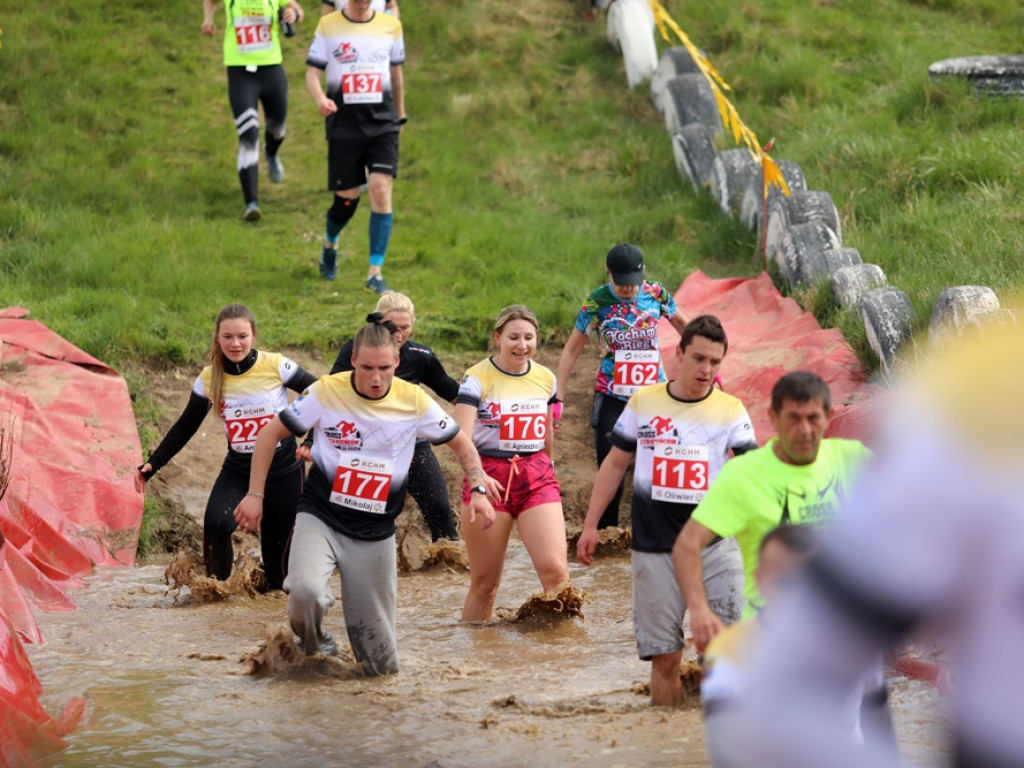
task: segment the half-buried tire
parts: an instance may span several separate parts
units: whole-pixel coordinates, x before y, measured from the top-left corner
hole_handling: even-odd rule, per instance
[[[825,251],[839,251],[841,245],[835,233],[825,222],[819,220],[800,224],[790,224],[783,233],[778,248],[775,253],[775,261],[783,278],[793,287],[811,283],[812,264],[824,259],[821,253]]]
[[[858,310],[864,326],[868,343],[878,356],[886,373],[891,373],[901,347],[910,339],[914,312],[908,296],[902,291],[887,286],[868,291],[859,299]]]
[[[700,74],[684,74],[671,79],[666,85],[663,103],[666,127],[669,133],[673,135],[683,126],[692,123],[700,123],[708,127],[714,137],[723,133],[723,123],[712,90],[705,77]]]
[[[681,176],[688,179],[697,193],[708,185],[716,154],[711,133],[705,125],[698,123],[691,123],[681,128],[672,138],[673,152],[676,166]]]
[[[738,215],[745,191],[752,181],[760,177],[760,168],[757,160],[750,150],[741,148],[725,150],[718,153],[714,160],[709,180],[712,195],[722,211],[728,215]]]
[[[660,112],[665,112],[665,95],[668,82],[678,76],[685,74],[700,74],[700,70],[687,49],[680,46],[666,50],[660,57],[657,68],[651,79],[650,90],[652,101],[656,109]]]
[[[844,309],[856,307],[861,297],[869,291],[886,285],[886,277],[883,270],[878,265],[869,263],[861,263],[848,266],[844,266],[836,270],[832,276],[832,291],[837,304]]]
[[[791,225],[808,223],[814,221],[823,221],[835,234],[837,240],[841,243],[841,230],[838,212],[828,192],[817,190],[794,191],[790,196],[780,195],[770,198],[765,238],[767,258],[775,258],[784,232]]]

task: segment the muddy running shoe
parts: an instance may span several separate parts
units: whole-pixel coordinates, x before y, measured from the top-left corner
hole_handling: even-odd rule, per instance
[[[336,656],[338,652],[336,642],[330,634],[326,633],[319,639],[318,643],[319,647],[318,652],[327,655]],[[300,650],[306,652],[304,639],[300,637],[296,637],[296,644]],[[306,655],[313,655],[307,652]]]
[[[261,211],[257,201],[253,201],[247,204],[243,217],[246,222],[257,222],[261,217]]]
[[[327,280],[335,280],[337,275],[337,250],[324,245],[322,249],[319,264],[319,271],[321,276]]]
[[[364,284],[364,287],[379,294],[390,290],[386,281],[381,274],[371,276]]]
[[[268,167],[268,172],[271,182],[276,183],[281,183],[283,180],[285,175],[285,171],[282,163],[278,155],[267,155]]]

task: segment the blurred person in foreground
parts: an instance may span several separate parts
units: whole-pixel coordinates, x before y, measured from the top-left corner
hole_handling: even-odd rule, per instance
[[[711,641],[703,657],[703,675],[701,693],[704,708],[707,748],[714,768],[732,768],[750,764],[735,737],[737,712],[748,694],[748,666],[765,628],[772,620],[770,605],[786,592],[800,568],[804,566],[816,547],[819,533],[810,526],[785,523],[770,530],[761,541],[755,576],[759,590],[766,603],[756,616],[727,627]],[[844,715],[847,748],[856,748],[866,743],[895,757],[897,749],[881,660],[877,659],[861,676],[845,701]]]
[[[922,622],[936,623],[950,653],[954,687],[947,697],[955,766],[996,768],[1024,765],[1024,591],[1024,448],[1019,437],[1024,431],[1024,330],[1019,326],[997,328],[989,325],[935,355],[893,400],[875,458],[856,484],[840,516],[794,588],[775,608],[752,666],[745,727],[736,737],[746,739],[758,766],[888,766],[895,762],[883,754],[846,750],[840,710],[844,696],[867,661],[880,651],[892,649]]]

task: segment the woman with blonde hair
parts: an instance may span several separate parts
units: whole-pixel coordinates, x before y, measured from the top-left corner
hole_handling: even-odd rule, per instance
[[[399,346],[399,362],[395,374],[398,378],[413,384],[424,384],[445,401],[454,402],[460,384],[448,374],[436,354],[427,346],[410,340],[415,322],[414,304],[408,296],[394,291],[388,291],[380,295],[375,310],[382,321],[390,323],[395,327],[395,339]],[[426,439],[417,441],[410,469],[408,490],[421,509],[433,540],[458,538],[446,484],[438,461]],[[331,370],[331,374],[352,370],[353,340],[349,340],[342,347]],[[310,441],[306,442],[303,456],[308,458]]]
[[[463,378],[456,401],[455,418],[463,430],[472,436],[487,476],[484,484],[473,486],[466,479],[463,490],[462,530],[470,566],[471,581],[462,616],[463,621],[487,621],[492,615],[511,529],[515,522],[545,592],[568,580],[566,536],[559,484],[555,478],[552,457],[552,410],[557,390],[554,372],[532,360],[537,345],[538,323],[534,313],[523,305],[512,305],[500,310],[491,340],[498,353],[471,367]],[[496,513],[494,524],[488,528],[470,522],[468,505],[474,493],[490,497]]]
[[[282,354],[253,349],[257,323],[248,308],[237,303],[223,307],[216,320],[210,362],[195,379],[186,408],[144,465],[138,468],[137,487],[143,492],[146,482],[176,455],[197,432],[212,405],[226,428],[228,452],[209,497],[204,516],[204,557],[207,575],[222,580],[229,578],[234,560],[231,537],[236,527],[232,512],[248,491],[251,457],[259,431],[288,405],[287,389],[300,393],[318,379]],[[261,529],[261,552],[269,588],[281,589],[287,562],[287,548],[305,475],[304,463],[296,460],[296,440],[292,436],[277,444],[265,493],[266,518]]]

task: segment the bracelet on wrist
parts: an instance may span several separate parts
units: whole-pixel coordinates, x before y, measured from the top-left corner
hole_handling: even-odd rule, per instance
[[[406,116],[398,119],[398,121],[397,121],[399,125],[405,125],[408,121],[408,117]]]
[[[263,499],[265,498],[265,494],[263,493],[252,492],[248,492],[244,495],[249,496],[251,496]]]

